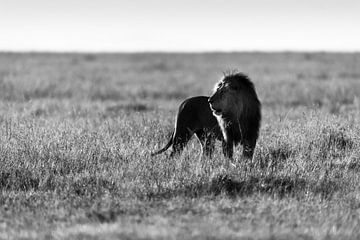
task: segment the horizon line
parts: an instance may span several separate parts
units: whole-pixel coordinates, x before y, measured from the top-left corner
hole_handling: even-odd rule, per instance
[[[225,53],[229,54],[236,53],[334,53],[355,54],[360,53],[360,49],[356,50],[321,50],[323,49],[315,50],[310,50],[306,49],[300,50],[296,49],[270,50],[213,50],[201,50],[197,51],[187,50],[140,50],[133,51],[119,50],[57,50],[8,50],[0,49],[0,53],[29,54],[208,54]]]

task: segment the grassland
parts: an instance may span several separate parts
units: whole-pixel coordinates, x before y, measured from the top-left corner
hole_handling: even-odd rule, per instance
[[[71,54],[0,53],[0,239],[360,239],[360,54],[322,53],[225,53],[192,54]],[[253,163],[240,159],[241,147],[236,148],[236,167],[222,171],[224,159],[218,146],[214,158],[201,160],[199,144],[196,139],[192,140],[180,157],[170,160],[166,154],[151,158],[148,153],[164,145],[171,131],[178,104],[186,97],[210,94],[213,85],[226,70],[235,68],[247,73],[253,80],[263,107],[263,118],[260,136]]]

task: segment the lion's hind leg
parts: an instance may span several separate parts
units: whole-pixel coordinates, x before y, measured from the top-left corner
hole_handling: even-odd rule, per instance
[[[193,132],[188,129],[182,128],[181,129],[177,129],[174,135],[173,139],[173,143],[172,147],[173,151],[171,152],[170,157],[173,157],[177,155],[180,155],[186,145],[192,136],[193,134]]]
[[[195,133],[200,142],[202,147],[202,151],[203,155],[207,157],[212,158],[213,153],[215,148],[215,138],[212,133],[207,132],[202,129],[199,130],[195,132]]]

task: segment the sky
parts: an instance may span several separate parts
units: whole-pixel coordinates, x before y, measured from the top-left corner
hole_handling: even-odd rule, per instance
[[[83,52],[132,52],[155,51],[175,52],[182,51],[191,52],[218,51],[360,51],[360,0],[196,0],[60,0],[0,0],[0,51],[53,51],[66,52],[70,51]]]

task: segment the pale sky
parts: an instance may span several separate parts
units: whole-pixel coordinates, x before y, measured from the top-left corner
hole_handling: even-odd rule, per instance
[[[82,52],[143,51],[248,51],[256,50],[273,51],[291,50],[298,51],[360,51],[360,0],[219,0],[76,0],[0,0],[0,51],[78,51]]]

